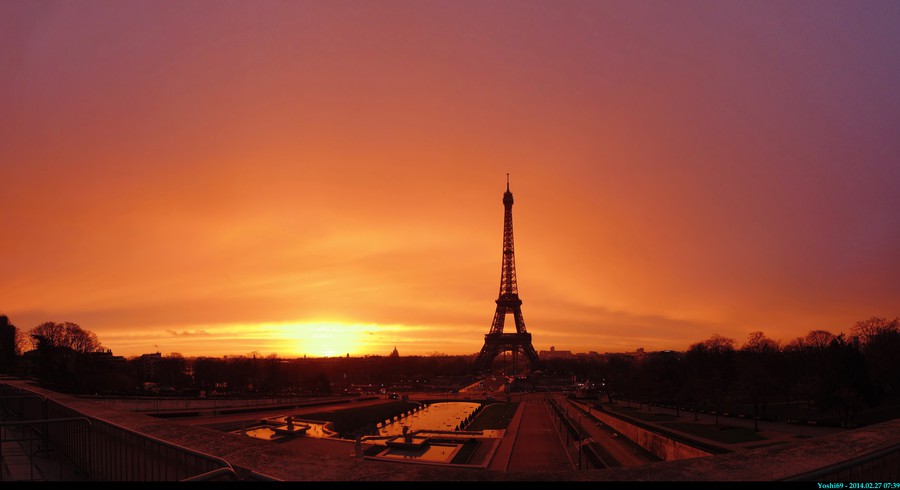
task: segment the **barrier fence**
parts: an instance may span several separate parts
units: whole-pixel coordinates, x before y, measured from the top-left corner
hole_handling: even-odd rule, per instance
[[[560,405],[557,399],[551,397],[548,402],[558,422],[560,430],[564,432],[566,450],[575,453],[573,461],[578,469],[596,469],[605,468],[609,466],[604,459],[599,443],[595,442],[574,415],[570,415],[567,410]]]
[[[5,429],[3,433],[6,441],[28,442],[29,447],[38,446],[29,453],[33,465],[35,451],[52,451],[62,457],[88,480],[111,481],[178,481],[190,479],[207,480],[211,479],[238,480],[237,473],[228,462],[220,458],[193,450],[86,415],[34,392],[0,383],[0,425]],[[251,472],[250,479],[272,479]]]
[[[872,486],[858,487],[862,488],[900,488],[900,443],[862,457],[853,459],[840,464],[831,466],[785,479],[783,481],[848,482],[873,482]]]

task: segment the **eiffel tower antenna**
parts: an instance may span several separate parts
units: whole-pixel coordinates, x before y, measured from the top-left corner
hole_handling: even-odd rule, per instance
[[[485,343],[475,362],[475,366],[478,371],[489,371],[493,360],[501,353],[509,351],[513,356],[513,369],[517,370],[517,354],[522,353],[527,358],[533,370],[540,368],[540,361],[531,341],[531,334],[527,332],[521,310],[522,301],[518,295],[515,262],[512,215],[513,196],[509,188],[509,174],[507,174],[507,191],[503,194],[504,214],[504,225],[501,276],[499,296],[496,302],[497,306],[490,331],[485,337]],[[506,314],[513,314],[516,329],[515,333],[503,333]]]

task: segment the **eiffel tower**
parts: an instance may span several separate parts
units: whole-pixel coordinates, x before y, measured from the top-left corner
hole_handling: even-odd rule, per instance
[[[485,343],[475,362],[475,367],[479,372],[489,371],[492,363],[496,356],[504,352],[512,352],[514,370],[517,363],[517,354],[521,352],[528,360],[533,369],[539,369],[540,361],[532,343],[531,334],[526,331],[521,309],[522,301],[518,295],[515,264],[512,217],[513,196],[509,188],[509,177],[507,173],[507,188],[503,196],[503,202],[505,210],[504,217],[503,252],[499,298],[496,301],[497,306],[490,331],[485,337]],[[506,316],[509,312],[513,314],[516,329],[516,333],[503,333]]]

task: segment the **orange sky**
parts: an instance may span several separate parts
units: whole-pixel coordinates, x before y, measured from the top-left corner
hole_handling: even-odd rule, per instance
[[[148,352],[217,355],[278,352],[279,356],[365,354],[476,353],[489,329],[499,285],[505,176],[511,174],[519,291],[535,348],[606,352],[686,347],[715,333],[743,340],[756,329],[785,342],[816,328],[845,333],[856,320],[900,314],[900,96],[900,2],[736,2],[120,1],[12,1],[0,3],[0,309],[22,330],[44,321],[72,321],[94,332],[114,353],[128,356]]]

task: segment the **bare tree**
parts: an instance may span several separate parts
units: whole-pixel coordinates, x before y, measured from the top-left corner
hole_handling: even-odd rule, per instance
[[[706,349],[712,352],[729,354],[733,352],[735,348],[735,340],[731,338],[725,337],[718,334],[714,334],[708,339],[702,342]]]
[[[822,351],[828,347],[834,339],[835,337],[832,333],[824,330],[814,330],[809,332],[805,338],[804,344],[816,351]]]
[[[764,352],[776,352],[780,350],[779,342],[767,337],[762,331],[757,331],[750,334],[747,341],[741,349],[745,351]]]
[[[775,393],[782,369],[781,364],[780,346],[778,342],[765,336],[764,332],[759,331],[750,333],[747,341],[738,353],[739,377],[744,394],[753,403],[754,413],[754,430],[759,431],[758,421],[760,417],[764,415],[769,400]]]
[[[719,418],[725,399],[735,380],[736,375],[735,340],[714,333],[709,339],[691,345],[685,355],[686,364],[691,367],[694,376],[699,378],[697,387],[703,395],[710,398],[716,406],[715,422],[718,426]]]
[[[852,334],[859,337],[861,344],[868,344],[875,336],[884,335],[900,331],[900,319],[896,318],[890,321],[882,317],[871,317],[870,319],[857,322],[851,329]]]
[[[24,353],[25,350],[29,344],[28,335],[21,329],[16,329],[15,345],[15,349],[16,355],[20,355]]]
[[[41,341],[45,342],[45,346],[50,347],[62,346],[65,335],[65,331],[63,325],[55,322],[44,322],[29,330],[29,338],[34,349],[38,349],[39,345]]]
[[[80,353],[89,353],[99,351],[102,347],[96,335],[92,332],[82,329],[79,325],[69,322],[64,322],[64,345]]]
[[[884,318],[873,317],[868,320],[857,322],[851,331],[860,338],[860,346],[867,362],[877,398],[896,396],[900,391],[900,337],[900,321],[896,318],[889,321]]]
[[[77,352],[84,353],[95,352],[103,348],[96,335],[92,332],[85,330],[75,323],[67,322],[63,323],[49,322],[44,322],[30,330],[29,334],[33,347],[37,350],[39,342],[43,340],[50,347],[60,347],[69,348]]]

